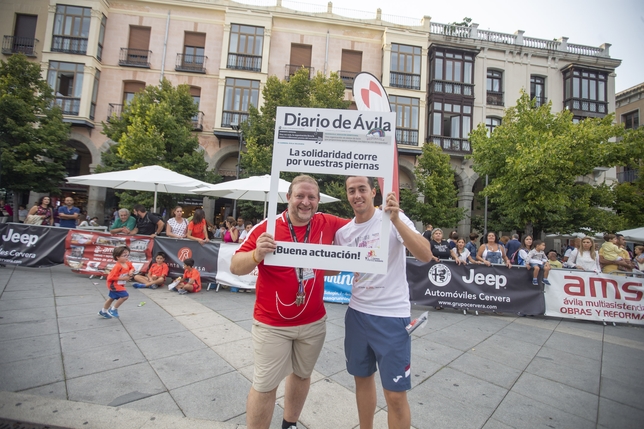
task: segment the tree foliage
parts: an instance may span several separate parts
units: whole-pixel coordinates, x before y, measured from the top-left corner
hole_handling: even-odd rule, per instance
[[[105,135],[115,142],[102,156],[103,165],[96,170],[100,172],[132,169],[152,165],[159,165],[182,174],[211,183],[216,183],[220,178],[207,170],[207,165],[197,137],[192,130],[192,119],[199,111],[191,96],[188,85],[173,86],[170,82],[164,79],[158,86],[148,86],[141,92],[135,95],[132,101],[124,107],[120,117],[112,117],[108,123],[103,123]],[[128,191],[117,194],[121,199],[122,205],[129,206],[134,203],[140,203],[151,206],[153,193]],[[169,207],[177,199],[177,195],[158,194],[162,206]]]
[[[419,201],[417,195],[409,190],[401,190],[401,206],[409,217],[421,221],[425,224],[448,226],[455,226],[464,216],[464,208],[457,208],[458,190],[454,183],[454,173],[450,164],[450,156],[442,152],[440,148],[433,144],[425,144],[415,170],[418,192],[423,195],[423,200]]]
[[[274,76],[268,78],[262,92],[264,102],[261,108],[250,107],[248,121],[242,123],[243,134],[246,142],[246,152],[242,153],[242,160],[243,176],[270,174],[271,169],[276,112],[278,106],[317,108],[345,109],[349,106],[349,102],[344,100],[345,85],[336,73],[332,73],[328,78],[320,73],[310,79],[308,70],[303,68],[290,77],[288,81],[283,81]],[[345,201],[345,203],[333,203],[324,205],[324,211],[346,217],[351,217],[353,213],[346,199],[344,188],[344,176],[323,176],[318,178],[321,191]],[[263,207],[259,204],[249,204],[240,205],[242,215],[250,218],[262,214]],[[289,181],[293,178],[294,174],[285,173],[281,177]]]
[[[0,63],[0,156],[1,166],[0,186],[13,191],[15,196],[18,192],[32,191],[58,194],[60,185],[66,177],[66,163],[75,151],[64,143],[69,139],[69,124],[64,123],[60,108],[53,105],[54,97],[51,89],[41,75],[41,69],[38,63],[29,62],[23,54],[17,54]],[[13,211],[17,215],[18,210],[16,206]],[[19,204],[16,197],[13,204]]]
[[[641,159],[642,145],[642,130],[627,133],[622,126],[613,124],[613,114],[602,118],[589,118],[574,124],[572,113],[566,110],[552,114],[550,104],[537,107],[524,91],[514,107],[508,108],[500,126],[489,136],[483,123],[469,135],[473,149],[474,169],[481,176],[489,175],[489,185],[483,192],[501,213],[498,217],[507,229],[525,229],[528,234],[532,230],[565,233],[577,232],[585,228],[595,231],[612,231],[620,229],[624,223],[624,218],[615,209],[615,187],[607,184],[594,183],[594,168],[626,165],[629,159]]]

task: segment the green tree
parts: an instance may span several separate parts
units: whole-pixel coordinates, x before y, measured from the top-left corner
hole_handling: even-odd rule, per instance
[[[450,226],[456,225],[464,216],[464,208],[457,208],[458,191],[454,183],[454,173],[450,164],[450,156],[442,152],[440,148],[433,144],[425,144],[422,149],[422,153],[419,157],[415,172],[417,183],[418,193],[423,194],[423,200],[419,201],[417,195],[406,188],[401,191],[401,206],[410,218],[416,219],[426,224]]]
[[[192,119],[199,111],[190,94],[188,85],[173,86],[170,82],[164,79],[158,86],[148,86],[141,92],[135,95],[132,101],[125,106],[120,117],[112,117],[108,123],[103,123],[105,135],[115,142],[102,156],[103,165],[96,169],[100,172],[115,171],[152,165],[159,165],[182,174],[211,183],[217,183],[219,177],[207,170],[208,165],[204,158],[197,136],[192,132]],[[153,194],[149,192],[138,192],[128,191],[116,194],[121,200],[122,205],[129,206],[135,203],[141,203],[147,206],[152,206]],[[171,207],[177,198],[177,195],[159,194],[160,206]]]
[[[331,73],[330,78],[319,73],[311,80],[309,76],[309,70],[302,68],[286,81],[281,81],[275,76],[269,77],[262,92],[264,102],[261,108],[251,106],[249,110],[249,120],[241,124],[246,144],[246,150],[242,155],[243,176],[270,174],[271,169],[276,112],[278,106],[343,109],[347,108],[350,103],[344,100],[345,85],[336,73]],[[324,205],[324,211],[342,216],[352,216],[352,211],[346,200],[344,188],[344,176],[323,176],[318,178],[321,191],[344,201],[346,203],[333,203]],[[246,218],[261,216],[263,212],[263,203],[245,203],[239,204],[241,213]],[[284,180],[291,180],[295,174],[283,173]]]
[[[74,153],[73,149],[65,144],[69,137],[69,124],[64,123],[60,108],[53,105],[54,97],[51,89],[41,75],[41,69],[38,63],[29,62],[23,54],[16,54],[0,64],[0,186],[13,191],[14,213],[14,221],[18,221],[18,196],[20,192],[33,191],[53,194],[60,192],[59,187],[66,177],[66,163]]]
[[[566,110],[552,114],[550,104],[537,107],[523,91],[516,106],[507,109],[501,125],[489,136],[483,123],[469,135],[473,149],[474,169],[481,176],[489,175],[489,185],[483,192],[503,215],[498,217],[508,229],[525,229],[526,233],[545,231],[564,233],[577,232],[587,227],[593,231],[618,230],[623,224],[623,218],[613,210],[615,203],[614,188],[604,184],[594,185],[592,178],[595,167],[611,167],[623,164],[628,157],[633,157],[642,150],[637,148],[638,135],[625,132],[622,126],[613,124],[613,114],[602,118],[589,118],[574,124],[571,112]]]

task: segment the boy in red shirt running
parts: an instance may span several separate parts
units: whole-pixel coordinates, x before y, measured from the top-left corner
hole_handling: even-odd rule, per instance
[[[182,280],[176,287],[176,289],[179,294],[196,293],[201,290],[201,280],[199,271],[194,268],[194,261],[191,257],[183,261],[184,265],[184,275]]]
[[[103,307],[97,315],[107,319],[114,317],[119,318],[118,309],[121,304],[127,300],[129,295],[125,288],[126,281],[131,279],[135,271],[133,265],[128,261],[130,250],[127,246],[116,247],[113,251],[113,258],[117,262],[110,272],[107,278],[107,285],[109,292],[109,297],[106,301]]]
[[[168,265],[164,262],[167,257],[165,252],[159,251],[155,257],[155,263],[150,265],[147,275],[143,275],[139,274],[133,277],[137,283],[132,284],[134,288],[147,288],[156,289],[161,285],[163,285],[168,274],[169,270]]]

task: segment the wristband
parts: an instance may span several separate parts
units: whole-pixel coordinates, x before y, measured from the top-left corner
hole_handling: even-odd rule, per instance
[[[261,261],[258,261],[255,257],[255,250],[256,250],[255,248],[251,254],[252,258],[255,263],[255,264],[259,265]]]

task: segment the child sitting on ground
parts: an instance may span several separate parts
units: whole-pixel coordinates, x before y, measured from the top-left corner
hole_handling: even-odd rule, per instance
[[[134,288],[147,288],[156,289],[164,283],[169,271],[168,265],[164,262],[167,257],[165,252],[159,251],[155,257],[155,262],[151,264],[146,275],[139,274],[133,277],[137,283],[132,284]]]
[[[180,294],[193,293],[198,293],[201,289],[201,280],[199,271],[194,268],[194,261],[191,257],[183,261],[184,265],[184,274],[181,282],[177,285],[175,290]]]
[[[541,268],[544,270],[543,283],[546,285],[550,285],[548,278],[550,267],[548,260],[544,253],[545,243],[540,240],[535,240],[533,243],[533,248],[529,253],[528,251],[526,269],[534,268],[532,281],[533,285],[538,285],[538,274]]]
[[[113,257],[116,263],[108,275],[107,280],[107,285],[109,292],[109,297],[104,304],[103,308],[99,311],[98,315],[107,319],[114,317],[119,318],[118,309],[121,304],[127,300],[129,295],[125,288],[126,282],[131,279],[134,274],[134,268],[129,259],[130,249],[126,246],[120,246],[113,249]]]

